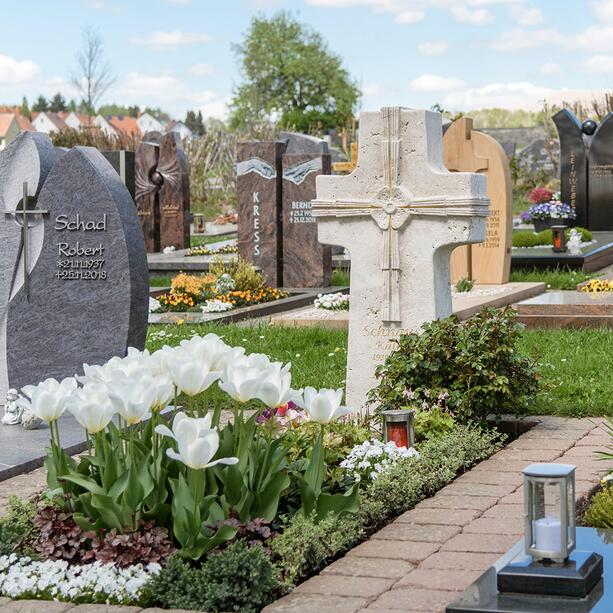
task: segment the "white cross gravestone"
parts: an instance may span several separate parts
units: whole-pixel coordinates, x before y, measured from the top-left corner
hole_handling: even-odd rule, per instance
[[[317,176],[317,198],[312,202],[313,214],[318,220],[318,240],[323,243],[341,245],[349,250],[351,257],[351,292],[346,390],[348,406],[365,407],[367,392],[376,385],[375,369],[397,345],[394,341],[400,334],[419,329],[422,323],[451,315],[452,311],[450,280],[450,254],[457,245],[485,241],[486,221],[489,211],[485,177],[472,173],[449,173],[444,166],[441,115],[434,112],[385,106],[380,112],[361,113],[358,166],[349,176]]]

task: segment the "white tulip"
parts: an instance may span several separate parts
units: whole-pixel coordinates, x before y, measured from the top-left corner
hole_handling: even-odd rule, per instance
[[[84,385],[83,388],[77,389],[67,401],[67,408],[79,424],[90,433],[96,433],[105,429],[115,413],[115,410],[108,395],[106,386],[100,382],[89,382]]]
[[[153,403],[152,410],[162,410],[166,408],[174,398],[174,385],[172,380],[168,374],[160,374],[153,377],[153,386],[155,399]]]
[[[301,392],[291,389],[291,381],[292,377],[289,371],[291,364],[288,364],[282,368],[277,368],[273,365],[264,372],[255,396],[267,405],[270,408],[277,408],[285,405],[291,400],[296,400]]]
[[[258,397],[260,386],[268,372],[273,369],[281,372],[281,362],[271,363],[269,358],[263,354],[251,354],[247,356],[240,356],[226,365],[222,380],[218,386],[236,401],[243,403]]]
[[[212,383],[220,378],[221,372],[212,370],[210,364],[200,357],[195,357],[189,352],[183,349],[181,349],[171,354],[167,355],[165,360],[169,375],[176,387],[189,396],[194,396],[206,390]]]
[[[115,410],[129,425],[133,425],[143,420],[152,409],[156,400],[153,377],[149,376],[144,376],[137,378],[129,378],[124,375],[118,375],[106,383],[109,398]]]
[[[77,381],[72,378],[66,378],[59,382],[55,379],[49,378],[35,386],[29,385],[21,388],[26,397],[21,396],[18,401],[19,406],[26,410],[31,410],[34,414],[38,418],[49,423],[53,422],[61,416],[66,408],[66,401],[73,393],[77,386]]]
[[[306,387],[304,391],[304,398],[299,400],[298,404],[306,410],[312,420],[321,424],[326,424],[348,414],[353,413],[352,409],[342,406],[341,405],[343,390],[321,389],[319,391],[312,387]]]
[[[166,425],[158,425],[155,429],[156,433],[173,438],[177,442],[178,452],[172,449],[167,450],[168,457],[180,461],[190,468],[195,469],[204,469],[219,464],[237,464],[239,460],[234,457],[212,460],[219,447],[219,436],[216,429],[211,428],[211,418],[208,414],[203,418],[190,418],[184,413],[180,412],[175,415],[171,431]]]

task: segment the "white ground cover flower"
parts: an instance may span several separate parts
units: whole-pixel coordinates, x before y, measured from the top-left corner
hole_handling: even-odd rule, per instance
[[[349,310],[349,295],[338,292],[339,293],[327,294],[319,294],[314,303],[315,307],[319,309],[330,310]]]
[[[142,596],[141,591],[150,578],[158,574],[162,568],[159,564],[137,565],[122,569],[110,564],[96,563],[70,566],[66,561],[58,560],[35,561],[28,557],[22,557],[12,554],[8,556],[0,556],[0,595],[14,598],[18,598],[26,593],[29,598],[49,598],[66,601],[78,599],[95,602],[105,601],[110,604],[138,604]]]
[[[397,462],[402,459],[411,457],[419,459],[419,453],[413,448],[399,447],[393,442],[384,443],[376,438],[354,446],[348,456],[341,462],[340,466],[345,469],[354,480],[358,482],[364,480],[376,480],[383,472],[391,467]]]
[[[234,308],[234,305],[232,303],[224,301],[217,299],[209,299],[205,303],[201,308],[203,313],[214,313],[225,312],[230,310]]]

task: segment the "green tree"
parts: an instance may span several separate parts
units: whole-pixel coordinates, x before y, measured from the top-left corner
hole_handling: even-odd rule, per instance
[[[138,105],[128,106],[124,106],[113,103],[114,104],[110,104],[99,106],[98,113],[104,116],[126,116],[135,118],[139,116],[140,112],[140,108]]]
[[[193,110],[187,110],[186,117],[184,122],[187,127],[191,129],[194,134],[200,136],[204,135],[205,131],[205,128],[201,111],[196,114]]]
[[[22,102],[20,107],[20,111],[21,115],[29,119],[31,118],[31,114],[27,99],[25,96],[22,98]]]
[[[159,121],[164,123],[170,121],[170,115],[159,107],[146,107],[143,112],[148,113]]]
[[[59,112],[66,111],[67,107],[65,99],[61,93],[57,92],[50,101],[49,105],[49,109],[53,112]]]
[[[44,95],[39,95],[37,99],[33,105],[31,109],[34,112],[41,112],[49,110],[49,103]]]
[[[271,18],[255,17],[242,43],[232,46],[241,67],[244,80],[236,89],[231,104],[231,126],[244,129],[278,113],[281,125],[305,131],[323,130],[347,125],[353,116],[360,94],[358,87],[342,64],[341,58],[329,50],[321,35],[306,25],[298,22],[288,12],[279,12]]]
[[[68,106],[67,110],[70,112],[76,112],[78,108],[77,105],[76,101],[73,97],[68,104]]]

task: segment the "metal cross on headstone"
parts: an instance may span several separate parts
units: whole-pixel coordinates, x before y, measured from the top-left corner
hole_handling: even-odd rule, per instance
[[[48,211],[35,208],[28,211],[28,183],[24,181],[23,186],[22,206],[21,210],[6,212],[4,216],[14,218],[21,226],[21,248],[23,267],[23,285],[25,298],[29,301],[30,297],[29,260],[29,234],[30,220],[32,215],[35,222],[40,222],[43,216],[49,213]]]
[[[345,176],[321,176],[317,178],[317,198],[312,202],[313,214],[318,220],[318,236],[321,243],[343,245],[351,253],[351,295],[347,383],[347,402],[353,406],[364,407],[367,393],[375,384],[374,370],[396,346],[394,341],[401,333],[418,329],[423,322],[451,315],[451,292],[449,282],[449,256],[456,245],[483,241],[485,237],[485,220],[489,210],[484,177],[470,173],[448,173],[443,163],[441,114],[386,106],[380,113],[362,113],[360,121],[360,148],[358,164],[354,172]]]

